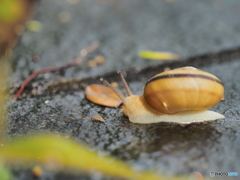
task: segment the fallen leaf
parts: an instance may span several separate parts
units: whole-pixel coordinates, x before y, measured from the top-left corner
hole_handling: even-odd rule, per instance
[[[95,61],[98,62],[96,63],[100,65],[105,63],[105,57],[101,56],[97,56],[96,58],[95,56]]]
[[[32,168],[32,173],[34,177],[39,178],[41,177],[43,173],[43,169],[40,167],[42,166],[36,165]]]
[[[99,115],[95,115],[90,118],[93,120],[100,121],[101,122],[105,122],[105,120]]]
[[[38,21],[34,20],[31,20],[27,22],[26,26],[28,30],[32,31],[37,32],[41,31],[42,27],[42,23]]]
[[[117,82],[113,82],[112,81],[111,86],[116,87],[120,86],[119,85]]]
[[[110,107],[118,107],[122,102],[120,98],[116,95],[112,89],[105,86],[96,84],[94,84],[87,86],[85,89],[85,94],[87,99],[94,103],[105,106]]]
[[[158,60],[177,60],[179,59],[179,55],[177,54],[172,53],[168,52],[163,52],[147,51],[140,51],[138,54],[139,57],[144,58]]]
[[[155,174],[156,173],[150,172],[136,171],[129,165],[122,161],[110,156],[103,156],[82,144],[74,141],[70,139],[65,139],[59,135],[47,134],[49,135],[32,134],[27,136],[19,138],[16,138],[10,142],[5,143],[4,147],[0,147],[0,157],[3,163],[12,164],[16,166],[17,164],[23,166],[23,164],[28,165],[37,164],[45,167],[51,170],[61,170],[65,171],[70,170],[78,170],[80,169],[86,172],[90,172],[93,170],[102,172],[112,176],[116,176],[129,179],[142,180],[161,180],[165,179],[172,180],[182,180],[186,178],[173,178]],[[39,168],[37,171],[41,171]]]

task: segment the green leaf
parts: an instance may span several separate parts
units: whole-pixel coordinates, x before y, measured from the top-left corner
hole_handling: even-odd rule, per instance
[[[23,6],[22,8],[23,4],[20,2],[22,1],[16,0],[0,0],[0,22],[1,20],[7,22],[12,22],[16,21],[23,11]]]
[[[0,162],[0,179],[3,180],[12,180],[13,179],[12,175],[10,171],[4,167],[3,166]]]
[[[161,60],[177,60],[179,59],[179,55],[172,53],[166,52],[162,52],[146,51],[140,51],[138,54],[139,57],[148,59]]]
[[[52,169],[66,170],[67,169],[76,170],[80,169],[88,172],[92,170],[100,171],[109,175],[132,179],[141,180],[159,180],[166,179],[166,177],[155,174],[151,172],[145,172],[135,171],[128,165],[122,161],[121,161],[109,156],[104,156],[90,149],[85,146],[74,141],[69,139],[65,139],[62,137],[54,135],[33,135],[22,138],[16,139],[10,143],[5,144],[0,150],[0,158],[5,162],[10,163],[12,162],[16,165],[17,162],[22,164],[23,163],[43,165]],[[168,177],[167,179],[172,180],[180,180],[180,178],[172,178]],[[64,169],[59,168],[64,166]]]

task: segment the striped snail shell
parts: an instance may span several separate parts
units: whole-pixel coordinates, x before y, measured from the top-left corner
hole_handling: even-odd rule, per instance
[[[210,108],[217,104],[221,100],[223,99],[224,89],[223,85],[219,79],[215,76],[211,74],[195,68],[193,67],[184,67],[160,73],[151,78],[147,83],[144,89],[144,97],[149,106],[155,110],[164,114],[174,114],[178,112],[184,111],[199,110],[205,110]]]

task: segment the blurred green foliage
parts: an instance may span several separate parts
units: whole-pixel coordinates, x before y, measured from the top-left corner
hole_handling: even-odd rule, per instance
[[[0,58],[0,143],[2,143],[4,142],[7,130],[6,113],[7,108],[6,107],[6,103],[9,98],[8,92],[7,94],[9,84],[8,81],[9,78],[11,73],[10,62],[8,58],[6,57],[2,57],[4,58]]]
[[[9,164],[14,163],[15,166],[17,163],[29,165],[42,165],[48,169],[59,170],[66,170],[70,171],[77,170],[83,170],[86,172],[90,172],[93,170],[99,171],[109,175],[121,177],[129,179],[144,180],[163,180],[167,178],[165,176],[161,176],[151,172],[134,171],[132,167],[123,162],[112,157],[108,156],[99,155],[99,153],[92,150],[81,144],[69,139],[64,139],[64,137],[59,135],[51,135],[53,134],[46,135],[36,134],[24,137],[18,138],[9,143],[5,144],[4,148],[0,148],[0,158],[5,162]],[[179,180],[182,178],[172,178],[168,177],[167,180]]]
[[[7,169],[0,163],[0,179],[3,180],[12,180],[13,178],[13,177],[10,171]]]
[[[20,17],[21,17],[22,12],[23,14],[23,9],[21,1],[17,0],[0,0],[0,23],[1,21],[8,22],[13,22]]]

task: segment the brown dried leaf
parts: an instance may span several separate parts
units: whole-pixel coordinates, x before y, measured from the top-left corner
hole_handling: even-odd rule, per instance
[[[93,120],[100,121],[101,122],[105,122],[105,120],[99,115],[95,115],[90,118]]]
[[[98,62],[96,63],[100,65],[105,63],[105,57],[101,56],[97,56],[96,58],[95,56],[95,61]]]
[[[85,94],[87,99],[94,103],[105,106],[110,107],[118,107],[122,102],[120,98],[113,92],[113,90],[105,86],[96,84],[94,84],[87,86],[85,89]]]

